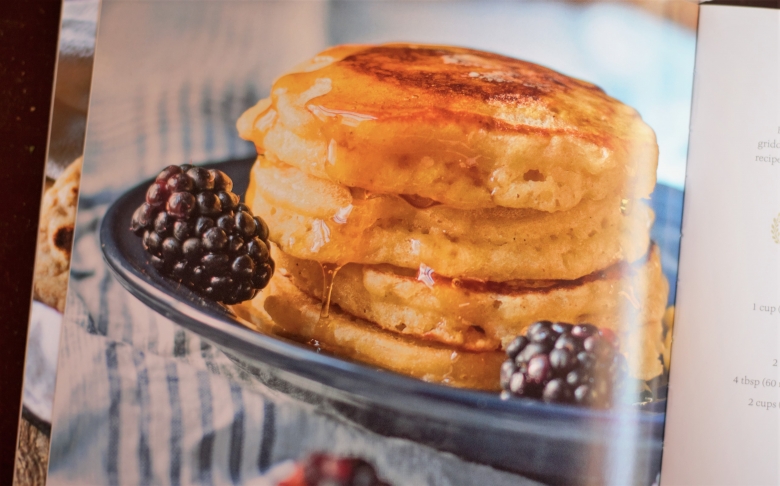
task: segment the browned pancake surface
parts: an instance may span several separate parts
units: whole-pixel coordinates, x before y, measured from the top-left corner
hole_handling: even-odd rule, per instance
[[[248,110],[237,123],[242,136],[255,142],[261,152],[323,178],[376,192],[417,195],[461,208],[510,207],[557,211],[571,208],[584,198],[599,199],[616,192],[629,197],[647,197],[655,182],[657,151],[654,133],[631,108],[606,95],[600,88],[535,64],[495,54],[456,47],[392,44],[376,46],[338,46],[327,50],[274,82],[271,98]]]

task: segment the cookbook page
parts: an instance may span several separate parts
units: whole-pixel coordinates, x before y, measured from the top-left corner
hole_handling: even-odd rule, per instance
[[[778,465],[780,382],[778,359],[780,312],[780,92],[779,63],[780,11],[775,8],[740,7],[704,4],[700,14],[683,232],[669,402],[662,476],[664,485],[705,484],[776,484],[780,479]]]
[[[101,8],[68,292],[63,319],[51,430],[49,484],[111,484],[412,485],[653,484],[660,469],[694,58],[697,5],[689,2],[421,2],[108,1]]]

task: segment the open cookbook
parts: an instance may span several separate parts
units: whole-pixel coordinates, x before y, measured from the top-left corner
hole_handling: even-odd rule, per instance
[[[780,480],[780,375],[777,371],[780,311],[780,18],[774,4],[682,1],[358,2],[65,0],[45,192],[42,207],[21,426],[43,444],[17,456],[16,484],[241,484],[271,486],[627,484],[777,484]]]

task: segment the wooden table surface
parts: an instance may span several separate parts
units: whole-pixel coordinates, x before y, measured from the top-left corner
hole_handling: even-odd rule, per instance
[[[20,421],[18,445],[16,455],[16,469],[13,486],[36,486],[45,484],[48,464],[49,444],[49,436],[24,417]]]

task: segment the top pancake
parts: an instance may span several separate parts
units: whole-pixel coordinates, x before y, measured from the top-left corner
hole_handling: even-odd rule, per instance
[[[280,160],[312,175],[373,192],[422,196],[463,210],[494,207],[527,208],[551,212],[570,209],[584,199],[599,199],[618,193],[629,199],[647,197],[654,187],[658,151],[654,132],[642,120],[635,110],[606,95],[600,88],[537,65],[495,54],[456,47],[401,44],[371,46],[338,46],[329,49],[276,80],[270,96],[245,112],[237,123],[241,137],[253,141],[266,158]]]

